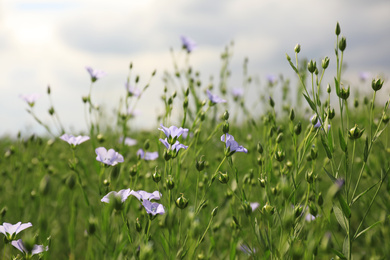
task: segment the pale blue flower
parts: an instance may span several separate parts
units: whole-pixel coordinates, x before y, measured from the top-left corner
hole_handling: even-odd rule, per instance
[[[162,204],[161,204],[154,202],[153,203],[146,199],[142,201],[142,205],[143,205],[147,213],[147,214],[151,214],[153,216],[159,214],[161,215],[165,213],[165,210]]]
[[[154,160],[158,158],[159,156],[157,151],[155,152],[146,152],[142,149],[139,149],[137,152],[137,157],[138,155],[141,159],[148,160]]]
[[[152,193],[151,193],[141,190],[137,191],[131,191],[130,194],[137,198],[139,201],[148,200],[160,200],[160,199],[162,195],[159,191],[155,191]]]
[[[45,247],[42,245],[34,245],[30,253],[24,245],[22,239],[18,239],[20,240],[12,241],[11,243],[13,246],[23,253],[29,256],[32,256],[41,253],[45,251],[48,251],[49,248],[47,246]]]
[[[173,145],[169,144],[168,140],[166,139],[168,138],[162,139],[160,138],[159,140],[164,144],[167,149],[167,150],[171,151],[175,151],[176,153],[181,149],[183,148],[186,149],[189,147],[183,144],[180,144],[179,141],[176,141]]]
[[[208,97],[211,102],[211,103],[215,104],[220,103],[226,103],[227,101],[223,99],[218,96],[213,94],[208,90],[206,90]]]
[[[100,70],[95,70],[88,66],[85,67],[89,74],[90,74],[91,80],[93,82],[94,82],[99,79],[106,75],[106,73],[104,71]]]
[[[244,93],[244,89],[242,88],[234,88],[232,91],[233,98],[236,100],[241,97],[242,97]]]
[[[268,75],[267,76],[267,80],[270,85],[274,85],[277,81],[277,77],[274,75],[270,75],[272,74]]]
[[[110,192],[101,199],[101,202],[110,203],[111,198],[119,198],[122,203],[127,200],[127,199],[130,195],[132,191],[129,189],[123,189],[118,192],[114,191],[112,191]]]
[[[117,164],[118,163],[124,162],[124,159],[122,155],[117,152],[113,149],[109,149],[108,151],[103,147],[98,147],[100,148],[96,148],[95,151],[97,155],[96,160],[101,162],[107,165],[109,165],[113,166]]]
[[[175,126],[171,126],[168,128],[164,126],[162,125],[164,124],[160,124],[160,125],[162,127],[157,129],[163,131],[167,138],[172,138],[172,139],[180,137],[183,134],[189,131],[188,129],[180,127],[179,128]]]
[[[128,146],[133,146],[137,144],[137,140],[127,137],[126,137],[124,141],[124,144],[126,144]],[[123,137],[120,137],[119,140],[120,144],[121,143],[123,142]]]
[[[26,102],[27,102],[27,104],[31,107],[33,107],[35,103],[36,100],[40,97],[41,97],[41,94],[33,93],[34,94],[19,95],[20,98]]]
[[[6,237],[6,239],[10,241],[14,239],[17,234],[27,228],[31,227],[33,225],[29,222],[27,223],[23,223],[19,222],[13,225],[9,223],[5,222],[2,224],[4,225],[0,225],[0,233],[3,233]]]
[[[141,91],[141,90],[129,84],[131,83],[127,82],[126,81],[125,85],[127,92],[128,90],[128,95],[131,96],[136,96],[136,97],[140,96],[142,92]]]
[[[181,38],[183,48],[187,50],[188,53],[192,52],[195,48],[196,50],[197,45],[195,41],[190,38],[185,36],[181,36],[180,38]]]
[[[60,139],[67,142],[74,147],[90,139],[90,137],[88,136],[78,136],[76,137],[72,135],[65,134],[61,136]]]
[[[221,141],[226,143],[226,147],[231,155],[232,153],[237,152],[242,152],[247,153],[248,151],[247,149],[242,146],[238,145],[239,144],[235,141],[233,136],[227,133],[221,136]],[[226,139],[225,141],[225,137],[226,135]]]
[[[256,210],[260,205],[258,202],[252,202],[254,203],[250,203],[250,207],[251,205],[252,212]]]

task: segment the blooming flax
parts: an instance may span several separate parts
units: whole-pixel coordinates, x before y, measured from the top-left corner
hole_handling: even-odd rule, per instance
[[[186,49],[188,53],[189,53],[196,49],[197,45],[195,41],[190,38],[185,36],[181,36],[181,38],[183,49]]]
[[[29,222],[27,223],[23,223],[19,222],[13,225],[9,223],[4,222],[3,225],[0,225],[0,233],[3,233],[6,237],[7,240],[10,241],[14,239],[18,233],[27,228],[31,227],[33,225]]]
[[[218,96],[213,94],[208,90],[206,90],[207,94],[209,99],[212,104],[222,103],[226,103],[227,101],[223,99]]]
[[[35,102],[41,95],[42,94],[32,93],[34,94],[19,95],[19,97],[25,101],[30,107],[33,107],[35,103]]]
[[[27,250],[21,238],[20,240],[12,241],[11,243],[13,246],[26,255],[26,259],[28,259],[32,256],[43,252],[44,251],[48,251],[48,247],[47,246],[45,247],[42,245],[34,245],[31,251],[31,252]]]
[[[104,71],[100,70],[93,69],[89,66],[87,66],[86,69],[90,75],[91,79],[91,82],[94,82],[106,75],[106,73]]]
[[[67,142],[73,147],[74,147],[90,139],[90,137],[88,136],[78,136],[76,137],[72,135],[65,134],[60,137],[60,139]]]
[[[242,152],[247,153],[248,151],[247,149],[242,146],[238,145],[239,144],[235,141],[233,136],[227,133],[221,136],[221,141],[226,143],[226,152],[227,156],[229,156],[236,152]]]
[[[113,149],[109,149],[108,151],[103,147],[98,147],[100,148],[96,148],[95,151],[97,155],[96,160],[101,162],[107,165],[113,166],[117,164],[118,163],[124,162],[124,159],[122,155],[117,152]]]

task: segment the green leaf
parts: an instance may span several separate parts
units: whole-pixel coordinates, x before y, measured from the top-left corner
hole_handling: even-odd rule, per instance
[[[321,135],[321,141],[324,147],[326,154],[329,159],[332,159],[332,155],[327,143],[326,142],[326,141],[323,135]]]
[[[309,98],[311,97],[309,97],[305,94],[303,94],[303,95],[308,103],[309,103],[309,106],[313,109],[311,110],[316,111],[316,106],[312,100]]]
[[[374,137],[373,140],[374,143],[380,136],[386,128],[383,129],[378,132],[377,133]]]
[[[350,218],[351,218],[351,212],[350,208],[340,193],[338,193],[337,196],[338,199],[341,207],[342,209],[342,211],[345,217]]]
[[[339,258],[340,256],[340,259],[344,260],[348,260],[347,259],[344,254],[337,250],[333,249],[332,250]]]
[[[342,228],[347,232],[348,228],[348,222],[346,218],[344,216],[341,210],[341,209],[334,205],[333,207],[333,211],[335,215],[336,219]]]
[[[335,78],[334,77],[335,82],[336,94],[339,95],[340,91],[340,85],[337,79]]]
[[[298,74],[299,74],[297,69],[293,63],[292,63],[291,59],[286,52],[286,56],[289,63],[293,70]]]
[[[377,222],[376,222],[362,231],[357,234],[355,238],[354,236],[354,240],[358,238],[359,236],[363,234],[369,230],[382,222],[383,221],[379,221]]]
[[[333,136],[329,131],[328,133],[328,137],[327,135],[328,139],[328,145],[330,149],[330,150],[333,154],[334,150],[333,140]]]
[[[369,191],[373,188],[379,183],[381,182],[379,180],[378,182],[374,184],[370,187],[358,195],[354,198],[353,199],[351,203],[352,206],[358,199]]]
[[[334,183],[338,180],[332,175],[324,168],[323,168],[326,173],[328,176],[332,181]]]
[[[343,247],[343,254],[349,256],[350,250],[350,245],[348,235],[347,235],[344,240]]]
[[[343,152],[346,152],[347,151],[347,147],[344,137],[343,137],[341,129],[339,127],[339,136],[340,146]]]

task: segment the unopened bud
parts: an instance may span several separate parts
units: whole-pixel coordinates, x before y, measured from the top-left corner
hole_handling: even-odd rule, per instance
[[[297,44],[294,49],[295,53],[299,53],[301,49],[301,48],[300,44]]]
[[[248,201],[244,201],[242,205],[245,213],[248,217],[252,212],[252,207],[251,207],[249,202]]]
[[[301,122],[297,122],[299,123],[296,125],[295,124],[294,131],[294,132],[297,136],[300,135],[300,134],[302,130]]]
[[[229,123],[227,122],[225,122],[223,126],[223,130],[222,128],[223,132],[223,134],[227,134],[229,131]]]
[[[226,120],[230,119],[229,118],[229,112],[226,110],[223,115],[223,119]]]
[[[196,168],[198,171],[199,172],[200,172],[204,169],[205,163],[203,159],[203,157],[202,155],[199,161],[196,161]]]
[[[285,156],[285,152],[281,150],[277,150],[279,151],[276,151],[275,155],[275,159],[280,162],[284,160]]]
[[[331,87],[329,83],[327,86],[327,93],[330,94],[331,92]]]
[[[337,22],[336,26],[335,33],[337,36],[340,35],[341,30],[340,27],[339,23]]]
[[[313,171],[307,171],[305,175],[306,180],[309,184],[313,183],[314,179]]]
[[[346,48],[346,38],[344,37],[342,37],[339,42],[339,49],[343,52]]]
[[[144,143],[144,149],[147,150],[149,149],[150,145],[150,140],[148,139],[146,139]]]
[[[132,177],[136,176],[136,175],[138,171],[136,163],[135,165],[131,166],[129,172],[130,176]]]
[[[293,107],[290,111],[289,117],[290,121],[293,121],[295,118],[295,113]]]
[[[139,234],[142,230],[142,226],[138,218],[137,217],[135,225],[136,226],[136,230]]]
[[[327,57],[325,57],[322,61],[322,68],[325,69],[329,66],[330,59]]]
[[[88,230],[87,228],[88,235],[93,235],[96,231],[97,225],[98,227],[98,222],[97,218],[93,217],[90,217],[88,220]]]
[[[214,217],[217,215],[218,211],[218,207],[215,207],[212,211],[211,216]]]
[[[307,66],[307,68],[310,73],[314,73],[316,69],[316,62],[312,60],[311,59]]]
[[[283,139],[283,133],[281,133],[277,136],[276,140],[276,143],[280,143]]]
[[[364,132],[365,129],[359,129],[355,123],[355,126],[348,131],[348,138],[352,140],[355,140],[360,138]]]
[[[166,181],[167,186],[169,190],[172,190],[174,188],[175,184],[175,183],[171,175],[168,175],[168,177]]]
[[[275,105],[275,103],[273,99],[271,98],[273,97],[269,97],[269,103],[271,107],[274,107]]]
[[[372,82],[372,89],[375,91],[377,91],[381,89],[383,85],[384,81],[381,79],[373,79]]]
[[[218,180],[223,184],[226,184],[229,180],[229,176],[226,171],[226,173],[219,172]]]

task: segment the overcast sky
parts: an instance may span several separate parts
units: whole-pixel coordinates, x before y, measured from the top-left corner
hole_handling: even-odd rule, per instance
[[[285,53],[294,54],[293,48],[298,42],[303,47],[300,56],[319,61],[327,55],[331,60],[330,73],[334,67],[335,24],[340,21],[342,33],[347,39],[347,49],[343,60],[349,65],[344,77],[351,82],[358,82],[359,72],[365,71],[370,72],[372,76],[381,75],[388,79],[390,68],[390,0],[356,0],[352,1],[326,0],[212,0],[119,0],[111,1],[89,0],[44,1],[24,0],[0,0],[0,135],[9,134],[14,137],[20,129],[23,133],[44,132],[26,111],[27,105],[19,98],[20,94],[38,93],[42,94],[35,107],[37,115],[50,122],[47,111],[50,105],[46,93],[47,84],[51,86],[54,105],[68,132],[86,131],[81,97],[88,94],[90,79],[84,67],[89,66],[106,71],[108,75],[96,82],[93,92],[96,101],[106,108],[107,113],[113,116],[112,109],[117,106],[119,98],[125,94],[124,84],[128,73],[129,62],[133,62],[135,74],[140,74],[142,85],[146,83],[153,70],[157,69],[157,74],[139,104],[142,117],[136,120],[137,127],[151,127],[156,125],[156,113],[162,106],[160,99],[164,85],[162,78],[164,70],[172,71],[171,47],[177,54],[181,48],[180,35],[187,35],[197,42],[198,48],[191,54],[190,61],[192,66],[208,78],[211,73],[217,75],[220,68],[220,54],[228,43],[234,39],[233,57],[231,68],[233,75],[230,88],[238,86],[242,80],[242,64],[245,57],[249,57],[249,72],[264,81],[267,75],[284,75],[294,81],[294,75],[285,58]],[[389,94],[389,85],[386,81],[382,97],[386,98]]]

